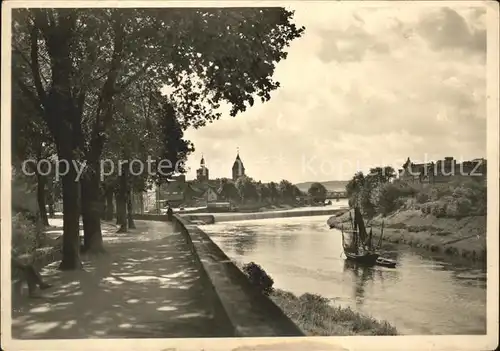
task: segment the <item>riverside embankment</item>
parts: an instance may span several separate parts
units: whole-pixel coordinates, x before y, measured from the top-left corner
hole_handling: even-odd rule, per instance
[[[191,251],[200,268],[204,273],[208,285],[218,297],[220,304],[219,310],[224,311],[233,327],[235,336],[240,337],[301,336],[305,335],[272,301],[252,286],[246,277],[214,242],[198,227],[182,216],[176,215],[174,219],[174,224],[184,235],[187,243],[191,246]]]
[[[396,270],[383,267],[364,267],[351,264],[343,255],[341,234],[339,230],[328,228],[327,216],[321,216],[224,222],[200,226],[233,262],[241,265],[252,262],[260,264],[274,280],[274,287],[300,296],[307,293],[320,295],[328,299],[334,307],[350,308],[364,316],[372,316],[377,319],[387,321],[397,328],[398,334],[413,335],[485,334],[486,330],[486,272],[482,265],[475,265],[466,260],[446,258],[439,254],[419,249],[411,249],[405,245],[397,245],[386,242],[382,246],[384,256],[397,260]]]
[[[382,222],[384,223],[383,240],[397,244],[406,244],[410,246],[425,249],[448,256],[461,257],[473,261],[486,262],[486,216],[471,216],[458,219],[454,218],[438,218],[431,214],[425,214],[418,210],[400,210],[386,217],[377,216],[366,223],[368,228],[372,227],[374,239],[378,240],[381,230]],[[330,217],[327,222],[328,226],[338,229],[351,227],[349,213],[347,212],[341,215]]]
[[[191,221],[199,221],[211,223],[226,222],[235,221],[280,218],[305,217],[327,215],[334,215],[345,212],[346,208],[312,208],[306,209],[303,208],[299,209],[294,209],[282,211],[263,212],[245,213],[217,213],[195,214],[186,214],[182,216]]]
[[[265,296],[251,285],[247,277],[238,267],[211,239],[206,233],[183,216],[177,215],[174,220],[185,236],[187,241],[192,247],[193,254],[199,263],[200,269],[204,270],[212,288],[219,297],[222,307],[234,327],[236,336],[266,336],[335,335],[393,335],[397,333],[395,328],[385,321],[379,321],[356,312],[349,308],[329,305],[329,300],[316,295],[306,294],[299,297],[285,291],[277,290],[269,297]]]

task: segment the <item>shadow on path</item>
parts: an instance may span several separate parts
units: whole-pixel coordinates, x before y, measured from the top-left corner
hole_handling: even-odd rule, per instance
[[[107,233],[105,240],[109,255],[98,258],[82,258],[86,271],[72,272],[61,272],[56,269],[59,261],[47,266],[42,272],[45,280],[55,286],[38,299],[26,299],[12,309],[12,337],[18,339],[120,338],[218,337],[230,336],[228,326],[215,319],[209,294],[205,292],[201,277],[188,246],[182,234],[174,231],[170,223],[137,221],[137,229],[125,234]]]

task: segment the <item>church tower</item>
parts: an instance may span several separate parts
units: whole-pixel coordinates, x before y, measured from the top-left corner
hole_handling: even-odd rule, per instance
[[[200,167],[196,172],[197,176],[197,180],[201,182],[204,182],[209,180],[209,171],[207,167],[206,166],[205,161],[203,156],[202,154],[202,158],[200,162]]]
[[[239,155],[239,149],[238,149],[236,158],[233,164],[232,169],[232,177],[233,181],[235,181],[240,177],[245,175],[245,168],[241,159]]]

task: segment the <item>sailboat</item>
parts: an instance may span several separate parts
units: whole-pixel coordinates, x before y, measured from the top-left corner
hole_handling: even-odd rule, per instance
[[[364,265],[378,265],[393,268],[396,266],[396,262],[380,256],[379,252],[374,248],[372,240],[372,228],[368,234],[360,211],[358,207],[354,207],[354,222],[352,219],[351,213],[349,213],[350,216],[351,230],[345,230],[341,227],[343,249],[347,260],[351,260]],[[382,226],[381,235],[378,244],[378,249],[381,245],[381,241],[383,233],[383,223]],[[346,234],[350,234],[350,240],[346,240]]]
[[[347,259],[350,260],[369,265],[375,265],[379,255],[372,247],[372,231],[368,236],[359,208],[355,206],[354,213],[354,221],[350,217],[351,226],[351,230],[344,230],[343,226],[341,229],[342,235],[342,241],[344,253]],[[350,240],[346,240],[346,234],[350,234],[349,237]]]

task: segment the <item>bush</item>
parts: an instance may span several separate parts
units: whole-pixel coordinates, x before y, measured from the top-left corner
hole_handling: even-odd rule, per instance
[[[445,201],[436,201],[431,203],[431,214],[438,218],[441,218],[446,217],[447,213],[447,202]]]
[[[447,217],[456,217],[458,218],[466,216],[471,214],[472,206],[472,202],[467,198],[455,198],[448,203],[447,202],[446,213]]]
[[[429,201],[430,199],[430,195],[428,193],[424,192],[421,192],[416,195],[416,199],[417,203],[422,204],[423,204]]]
[[[274,281],[265,271],[261,266],[253,262],[251,262],[243,266],[242,270],[247,276],[251,284],[261,291],[264,295],[268,296],[274,291],[273,287]]]
[[[41,242],[41,237],[42,229],[39,221],[33,221],[32,215],[23,213],[16,213],[12,219],[12,246],[13,250],[17,255],[28,254],[32,254],[39,246]]]
[[[392,184],[386,184],[381,187],[378,195],[377,208],[377,212],[385,216],[392,212],[401,206],[405,202],[398,201],[401,195],[401,188]]]

